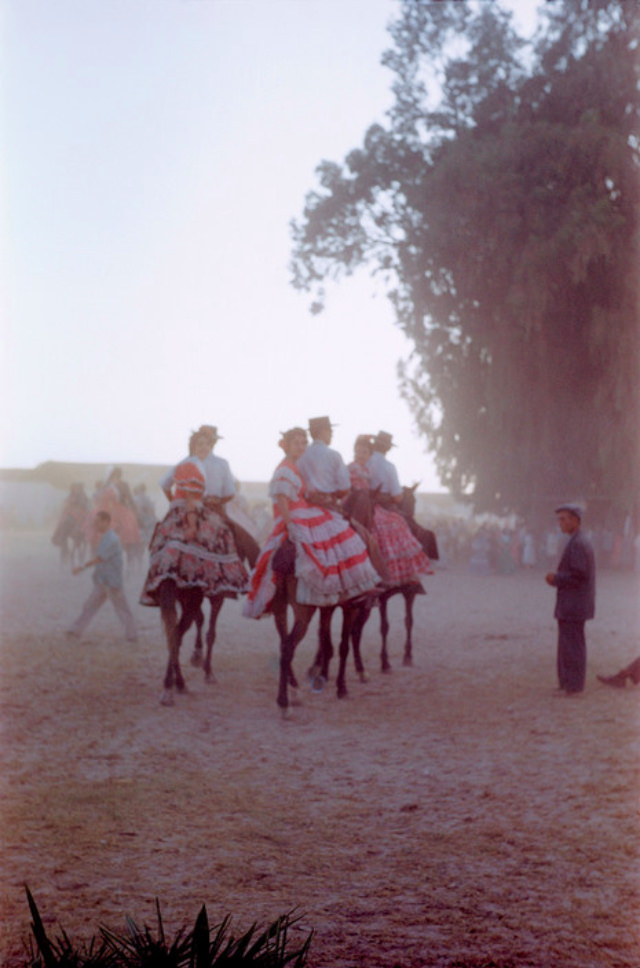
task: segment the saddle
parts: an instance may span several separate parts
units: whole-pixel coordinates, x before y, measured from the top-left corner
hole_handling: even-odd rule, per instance
[[[386,510],[390,510],[402,516],[405,520],[411,532],[419,542],[423,550],[429,559],[435,561],[439,560],[439,553],[436,536],[434,532],[421,526],[416,520],[414,516],[401,508],[393,499],[390,495],[382,494],[377,491],[371,493],[374,502],[382,507]]]
[[[258,544],[251,534],[244,528],[227,515],[225,504],[221,499],[211,496],[206,496],[203,501],[204,506],[209,509],[215,511],[223,518],[225,523],[231,529],[239,557],[244,560],[246,559],[252,568],[255,564],[260,552],[260,548]]]

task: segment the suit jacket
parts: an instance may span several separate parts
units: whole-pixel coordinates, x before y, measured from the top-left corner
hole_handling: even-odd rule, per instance
[[[595,563],[593,550],[591,545],[580,529],[572,535],[565,548],[555,575],[555,585],[558,590],[554,615],[556,619],[567,621],[584,621],[595,616]]]

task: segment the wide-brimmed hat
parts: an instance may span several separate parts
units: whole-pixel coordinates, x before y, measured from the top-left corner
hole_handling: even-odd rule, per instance
[[[386,450],[392,447],[396,446],[392,441],[392,436],[390,433],[383,431],[379,431],[373,441],[374,445]]]
[[[580,520],[582,520],[582,516],[584,512],[583,508],[579,505],[575,503],[565,503],[555,508],[555,513],[558,513],[562,511],[567,511],[571,513]]]
[[[372,434],[359,434],[354,442],[354,446],[365,445],[372,449],[373,446],[373,439],[374,439]]]
[[[338,425],[332,424],[328,416],[320,416],[322,417],[311,418],[309,421],[309,432],[313,437],[323,430],[330,429]]]
[[[196,432],[198,435],[209,436],[214,442],[223,438],[219,435],[217,427],[212,425],[201,425]]]

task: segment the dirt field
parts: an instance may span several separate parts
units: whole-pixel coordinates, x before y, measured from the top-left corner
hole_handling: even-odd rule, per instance
[[[67,641],[64,633],[89,591],[90,577],[61,570],[47,534],[5,534],[2,570],[2,950],[5,966],[18,965],[30,922],[23,887],[27,881],[53,933],[62,927],[75,939],[90,937],[101,923],[120,929],[127,913],[140,923],[154,924],[154,898],[159,897],[168,933],[193,922],[203,901],[213,922],[230,913],[238,930],[296,908],[304,915],[298,936],[315,929],[310,961],[313,968],[452,966],[456,964],[565,968],[640,967],[638,828],[640,687],[614,691],[597,683],[595,673],[612,672],[639,653],[638,580],[630,575],[600,574],[597,619],[588,625],[589,665],[586,694],[572,700],[555,695],[553,595],[538,572],[497,578],[442,571],[429,580],[429,594],[416,602],[415,668],[401,668],[402,603],[392,605],[392,675],[382,676],[377,668],[377,618],[365,630],[364,650],[371,681],[360,685],[349,668],[349,699],[337,701],[332,684],[319,696],[308,692],[291,721],[281,721],[275,703],[278,652],[273,624],[242,619],[238,602],[224,605],[214,664],[218,684],[207,686],[184,652],[189,691],[170,709],[158,705],[166,654],[157,611],[136,606],[141,631],[138,645],[126,645],[109,604],[81,643]],[[296,656],[296,670],[302,678],[315,644],[315,626]],[[135,603],[143,576],[128,579],[129,599]]]

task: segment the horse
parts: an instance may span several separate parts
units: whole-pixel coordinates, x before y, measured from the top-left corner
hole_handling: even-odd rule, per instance
[[[413,620],[413,607],[416,596],[427,593],[419,579],[385,589],[380,595],[378,601],[380,612],[380,629],[382,640],[380,657],[381,671],[386,674],[391,671],[387,645],[388,635],[390,628],[387,609],[389,600],[397,594],[402,595],[405,605],[405,639],[403,655],[403,666],[410,668],[413,664],[413,644],[412,640]],[[424,552],[430,560],[438,560],[439,556],[436,538],[433,532],[422,527],[415,519],[415,494],[418,484],[414,484],[412,487],[404,486],[397,513],[402,514],[413,535],[419,542]]]
[[[82,516],[76,512],[70,511],[65,513],[57,527],[52,538],[52,543],[60,548],[61,564],[65,566],[69,565],[72,569],[83,564],[86,558],[88,543],[86,529],[86,514]]]
[[[212,652],[216,637],[217,619],[226,595],[222,594],[211,596],[206,596],[210,606],[209,624],[204,639],[203,634],[205,619],[203,608],[203,602],[196,608],[194,619],[196,626],[196,638],[190,660],[192,666],[203,668],[205,681],[209,683],[215,683],[215,677],[212,672],[211,663]],[[206,642],[206,652],[203,648]]]
[[[319,640],[318,649],[313,663],[308,672],[313,692],[321,692],[329,678],[329,666],[334,653],[331,635],[331,623],[336,608],[340,607],[342,611],[342,622],[339,649],[339,665],[336,680],[336,694],[339,699],[344,698],[348,695],[346,680],[346,670],[350,644],[353,648],[354,664],[360,682],[365,683],[370,680],[363,663],[360,646],[363,629],[380,592],[336,605],[320,608],[320,621],[318,635]]]
[[[296,648],[304,638],[316,609],[320,611],[320,648],[309,673],[314,691],[320,691],[328,676],[328,668],[333,649],[330,632],[331,620],[336,608],[341,607],[343,618],[339,652],[340,664],[337,682],[337,694],[339,699],[347,695],[346,682],[346,665],[350,642],[364,603],[374,595],[359,596],[331,606],[321,606],[302,604],[296,601],[297,581],[292,570],[277,575],[276,592],[271,607],[280,640],[280,670],[277,703],[284,719],[290,716],[290,706],[299,704],[297,693],[299,685],[293,670],[293,658]],[[288,606],[293,607],[294,623],[290,632],[288,628],[287,611]],[[292,701],[289,703],[289,689],[293,690]]]
[[[380,589],[376,598],[362,604],[358,613],[353,619],[350,633],[356,671],[361,681],[366,681],[367,677],[361,655],[360,643],[363,630],[375,604],[379,606],[380,616],[381,649],[380,656],[381,672],[387,674],[391,672],[388,650],[388,638],[390,627],[388,616],[388,601],[396,595],[402,594],[405,605],[405,639],[403,657],[403,665],[410,668],[413,664],[413,605],[417,595],[426,594],[421,582],[417,580]],[[436,538],[433,532],[422,527],[415,519],[415,494],[418,484],[404,488],[398,510],[430,559],[437,560],[439,556]],[[370,531],[373,527],[376,500],[383,500],[378,493],[365,490],[352,490],[344,501],[344,510],[354,526],[358,523]],[[328,676],[329,663],[333,653],[330,635],[330,618],[329,625],[322,626],[319,635],[319,647],[312,671],[326,680]],[[344,629],[343,625],[340,647],[340,663],[337,685],[339,695],[347,695],[344,677],[349,645],[344,642]],[[378,556],[380,552],[375,543],[370,549],[374,563],[382,577],[386,578],[384,561],[381,565]]]
[[[172,590],[167,589],[159,597],[162,618],[166,633],[169,655],[161,703],[170,706],[173,701],[173,686],[181,693],[186,689],[179,662],[179,655],[183,637],[195,621],[196,627],[196,640],[190,662],[194,666],[203,668],[205,683],[215,682],[211,666],[211,658],[216,636],[217,620],[225,598],[236,597],[226,592],[205,595],[202,589],[180,589],[171,581]],[[259,553],[259,547],[252,535],[234,521],[224,515],[226,523],[232,531],[236,548],[241,559],[247,561],[250,567],[254,565]],[[210,606],[209,624],[206,634],[206,652],[203,659],[203,634],[204,620],[203,603],[206,596]],[[177,604],[182,608],[181,618],[177,620]]]
[[[181,669],[179,655],[182,638],[194,620],[197,610],[201,608],[204,593],[202,588],[196,587],[189,588],[179,587],[174,580],[167,578],[158,586],[157,599],[165,632],[168,651],[168,660],[163,683],[163,691],[160,698],[161,705],[170,706],[174,704],[174,689],[181,693],[187,690]],[[178,620],[178,604],[181,608],[181,614]]]

